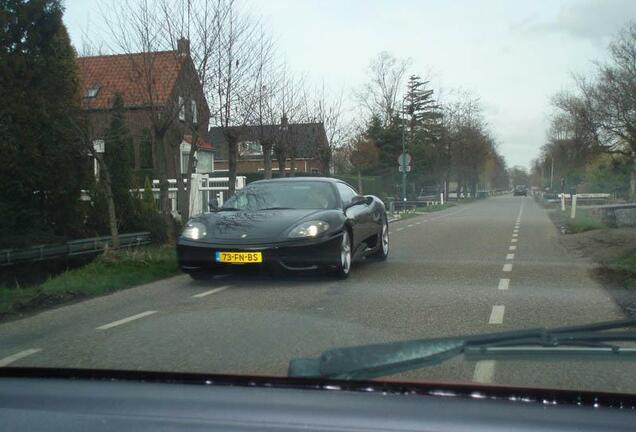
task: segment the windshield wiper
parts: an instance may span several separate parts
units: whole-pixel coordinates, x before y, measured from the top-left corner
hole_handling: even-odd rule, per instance
[[[259,211],[270,210],[284,210],[293,209],[289,207],[269,207],[267,208],[263,208],[259,209]]]
[[[609,345],[607,342],[636,341],[636,318],[577,326],[548,329],[542,328],[455,337],[425,339],[332,349],[324,352],[318,358],[296,359],[290,361],[288,375],[295,377],[319,377],[341,379],[369,379],[384,376],[437,364],[449,359],[463,354],[467,360],[477,360],[497,358],[516,359],[553,359],[557,356],[578,357],[595,357],[605,359],[636,359],[636,348]],[[624,331],[615,331],[618,329],[631,329]]]

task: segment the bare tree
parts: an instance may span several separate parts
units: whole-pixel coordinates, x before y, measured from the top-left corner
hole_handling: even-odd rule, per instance
[[[163,72],[159,63],[167,51],[174,55],[173,62],[180,65],[189,59],[182,51],[174,50],[171,27],[173,23],[167,19],[161,3],[151,5],[145,0],[135,0],[127,3],[113,2],[102,14],[113,43],[112,51],[127,55],[130,80],[142,101],[140,105],[147,117],[150,127],[154,164],[155,170],[159,178],[161,208],[167,230],[168,242],[174,242],[176,236],[174,231],[169,196],[168,168],[175,158],[173,149],[167,139],[169,132],[174,131],[180,113],[185,107],[186,98],[176,98],[171,92],[173,83],[161,79]],[[183,133],[181,129],[176,140],[180,143]]]
[[[313,113],[324,127],[327,138],[327,142],[324,148],[320,148],[318,151],[324,175],[329,175],[331,172],[332,160],[334,152],[345,143],[348,135],[348,125],[343,122],[343,93],[342,91],[334,97],[329,97],[325,92],[324,83],[319,98],[314,102]]]
[[[96,179],[96,186],[102,189],[107,206],[109,231],[111,236],[113,249],[118,249],[120,245],[118,222],[110,172],[109,168],[104,159],[104,141],[97,138],[104,138],[97,134],[94,125],[85,115],[86,111],[83,111],[76,116],[71,121],[77,137],[85,153],[96,161],[98,168],[98,175]]]
[[[290,159],[290,174],[292,177],[295,173],[295,166],[297,154],[297,145],[300,137],[297,134],[297,129],[292,125],[306,121],[309,119],[308,111],[307,94],[305,81],[303,76],[288,72],[286,65],[281,68],[281,73],[279,89],[276,93],[274,100],[274,108],[271,114],[280,116],[280,123],[279,132],[276,136],[276,140],[273,147],[274,154],[277,160],[280,176],[285,176],[287,159]]]
[[[189,53],[194,69],[188,72],[196,77],[189,81],[193,85],[180,89],[184,101],[195,100],[197,95],[201,93],[206,94],[213,86],[215,53],[215,48],[220,36],[220,28],[215,25],[227,11],[218,0],[182,0],[176,3],[169,0],[161,0],[159,4],[162,19],[165,23],[165,36],[168,40],[168,46],[177,46],[187,40]],[[186,117],[184,123],[184,133],[190,136],[190,148],[185,175],[187,182],[183,182],[183,176],[177,176],[177,187],[180,192],[177,196],[180,200],[179,206],[182,218],[187,220],[189,216],[190,185],[195,166],[195,162],[201,139],[202,118],[210,115],[207,103],[204,99],[196,108],[201,114]],[[173,155],[178,155],[177,148],[182,140],[171,141]],[[207,122],[203,126],[207,129]]]
[[[368,70],[368,76],[369,80],[362,88],[355,92],[355,97],[357,100],[370,115],[377,115],[382,121],[383,127],[390,124],[401,107],[402,94],[404,87],[404,81],[407,70],[411,62],[409,59],[398,59],[388,52],[382,51],[378,55],[371,63]]]
[[[553,142],[555,138],[563,138],[564,130],[569,134],[567,139],[574,140],[572,144],[587,150],[626,156],[633,166],[629,193],[636,196],[636,23],[630,22],[620,32],[609,47],[609,60],[605,62],[596,62],[596,74],[590,78],[574,76],[578,93],[558,93],[553,99],[553,105],[560,111],[554,116],[553,127],[560,129],[561,137],[550,136]],[[549,146],[543,150],[550,150]]]
[[[214,121],[221,127],[228,146],[229,196],[235,192],[238,152],[238,144],[242,127],[253,119],[254,111],[254,94],[258,89],[259,60],[257,39],[260,27],[258,22],[239,10],[236,0],[219,0],[220,7],[223,13],[217,14],[216,25],[219,30],[219,36],[214,46],[214,66],[210,88],[211,95],[210,100],[214,100]]]
[[[276,64],[273,60],[275,49],[273,42],[269,35],[261,26],[257,49],[258,54],[257,73],[257,87],[254,93],[255,98],[254,105],[257,107],[254,114],[253,124],[259,128],[257,134],[263,155],[264,173],[264,178],[272,178],[272,152],[276,139],[277,131],[275,127],[279,119],[277,116],[275,104],[275,94],[279,91],[281,84],[281,75]]]

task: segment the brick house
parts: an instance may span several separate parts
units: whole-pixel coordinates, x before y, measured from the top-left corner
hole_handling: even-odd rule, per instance
[[[179,39],[177,50],[169,51],[79,57],[77,61],[81,86],[82,108],[87,114],[95,138],[94,143],[103,147],[103,135],[110,122],[112,105],[116,94],[121,94],[124,103],[126,123],[133,139],[132,160],[133,170],[142,178],[147,176],[156,178],[157,160],[158,156],[153,131],[153,117],[165,120],[168,127],[165,135],[166,167],[169,178],[185,173],[193,136],[197,137],[196,172],[212,172],[214,165],[212,146],[206,138],[210,115],[204,93],[189,52],[189,42],[185,39]]]
[[[237,170],[238,174],[264,171],[263,149],[261,143],[266,140],[272,143],[278,143],[283,150],[283,154],[277,154],[275,148],[272,155],[272,172],[276,176],[280,169],[280,162],[284,162],[285,170],[288,174],[292,171],[319,174],[328,174],[328,168],[324,164],[321,157],[329,148],[326,134],[323,123],[288,123],[284,117],[280,125],[247,126],[230,128],[239,137]],[[215,149],[215,171],[228,171],[228,145],[221,127],[211,127],[207,138]]]

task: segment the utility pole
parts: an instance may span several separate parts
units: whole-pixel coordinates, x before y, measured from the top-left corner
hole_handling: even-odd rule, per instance
[[[402,165],[401,163],[402,171],[402,177],[403,197],[403,201],[406,202],[407,200],[407,193],[406,189],[407,179],[407,168],[405,158],[406,151],[405,132],[405,116],[404,101],[403,99],[402,110],[402,134],[401,138],[402,142]]]
[[[551,159],[551,166],[550,183],[550,191],[552,191],[553,183],[554,165],[554,157],[552,154]]]

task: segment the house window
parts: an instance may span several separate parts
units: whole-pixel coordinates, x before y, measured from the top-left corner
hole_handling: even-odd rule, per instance
[[[84,97],[87,98],[95,98],[97,95],[99,91],[100,87],[99,86],[95,86],[87,89],[85,94]]]
[[[93,141],[93,149],[95,153],[105,154],[105,144],[104,140],[99,139]],[[93,158],[94,172],[95,178],[99,180],[100,172],[100,167],[97,158]]]
[[[184,101],[183,97],[179,96],[178,99],[178,105],[179,112],[178,116],[179,120],[184,121],[185,121],[185,108]]]
[[[181,154],[181,172],[182,174],[186,174],[188,170],[188,165],[190,153],[189,151],[182,151]]]
[[[241,156],[263,156],[262,148],[261,144],[257,141],[244,141],[239,143],[239,152]]]
[[[192,122],[193,124],[197,124],[198,122],[198,115],[196,101],[191,99]]]

